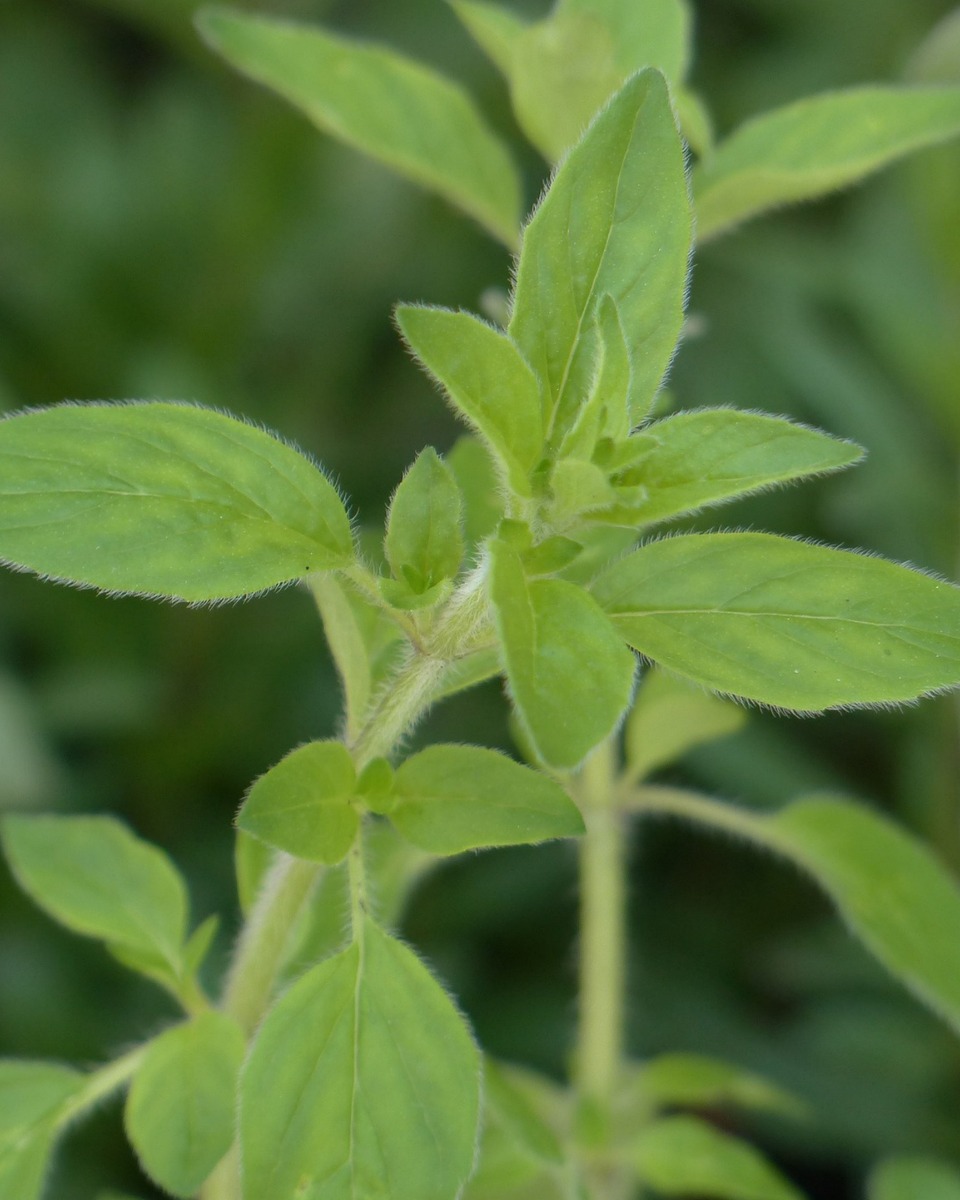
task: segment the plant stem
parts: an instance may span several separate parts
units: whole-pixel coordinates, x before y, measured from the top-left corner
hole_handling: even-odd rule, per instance
[[[56,1123],[59,1128],[64,1127],[77,1117],[100,1102],[128,1082],[140,1065],[146,1053],[150,1043],[145,1043],[89,1075],[81,1089],[66,1100],[57,1114]]]

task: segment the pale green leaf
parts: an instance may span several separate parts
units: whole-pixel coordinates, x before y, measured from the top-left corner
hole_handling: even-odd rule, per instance
[[[939,1160],[917,1156],[901,1156],[884,1161],[871,1174],[868,1186],[868,1200],[960,1200],[960,1172],[957,1168]]]
[[[596,318],[597,359],[594,368],[594,378],[589,395],[561,443],[560,454],[591,458],[601,436],[616,439],[626,438],[632,425],[638,423],[646,413],[630,413],[631,372],[630,354],[616,302],[607,294],[599,302]]]
[[[495,530],[504,513],[504,502],[495,466],[490,453],[479,440],[469,434],[459,438],[447,456],[446,461],[456,477],[462,495],[464,534],[468,548],[474,548]]]
[[[712,1108],[725,1105],[797,1116],[806,1113],[805,1105],[789,1093],[764,1078],[724,1061],[696,1054],[675,1053],[661,1055],[645,1063],[638,1073],[637,1084],[646,1100],[659,1108],[668,1107]]]
[[[519,557],[513,549],[500,542],[494,544],[490,587],[495,620],[502,645],[507,676],[514,702],[539,756],[552,767],[573,768],[614,729],[629,702],[635,666],[633,657],[591,597],[577,586],[557,579],[526,580]]]
[[[415,593],[424,594],[441,582],[453,578],[459,571],[464,551],[461,523],[461,499],[458,485],[452,472],[432,447],[426,447],[417,457],[394,492],[388,512],[384,546],[386,558],[396,578],[406,582]]]
[[[584,831],[581,814],[561,786],[549,778],[492,750],[462,745],[433,745],[406,760],[397,770],[390,818],[404,837],[422,849],[435,854],[448,855],[482,847],[534,843],[553,838],[577,836]]]
[[[517,347],[507,335],[468,313],[405,305],[396,309],[396,318],[402,334],[418,358],[444,388],[455,411],[482,437],[497,461],[507,486],[523,495],[530,495],[529,473],[539,461],[543,445],[539,385]]]
[[[212,914],[205,919],[193,932],[187,940],[184,951],[184,966],[187,974],[195,976],[206,960],[220,926],[220,919],[218,915]]]
[[[550,524],[555,528],[566,528],[580,516],[610,507],[617,501],[617,493],[609,481],[607,472],[594,463],[580,459],[571,458],[559,460],[554,467],[550,477],[551,502],[548,510]]]
[[[197,1191],[233,1143],[238,1078],[246,1047],[243,1032],[235,1022],[220,1012],[207,1012],[160,1035],[150,1046],[136,1074],[125,1107],[125,1130],[148,1176],[163,1189],[187,1200]]]
[[[52,1063],[5,1059],[0,1061],[0,1195],[11,1200],[38,1200],[55,1138],[58,1112],[63,1104],[83,1086],[84,1076],[74,1070]]]
[[[558,444],[590,391],[596,355],[595,315],[601,298],[608,293],[616,303],[631,355],[632,384],[631,407],[643,412],[658,389],[673,354],[682,323],[692,222],[682,148],[663,77],[647,70],[631,78],[596,119],[559,168],[546,195],[524,231],[509,331],[542,383],[548,436]]]
[[[696,686],[655,669],[650,669],[645,673],[625,729],[625,747],[629,777],[634,780],[644,778],[664,766],[674,763],[695,746],[736,733],[745,723],[746,715],[743,709]]]
[[[273,848],[256,838],[237,829],[234,853],[234,868],[236,877],[238,897],[242,913],[247,916],[252,908],[275,855]]]
[[[318,741],[302,746],[289,753],[254,783],[237,817],[238,828],[272,846],[302,859],[333,865],[345,857],[355,839],[359,826],[359,815],[350,802],[355,792],[356,774],[352,758],[343,743],[336,741]]]
[[[560,1164],[564,1158],[564,1151],[554,1126],[559,1116],[566,1117],[566,1096],[557,1085],[530,1070],[499,1063],[488,1059],[484,1071],[485,1098],[488,1109],[529,1156],[547,1163]]]
[[[672,84],[683,82],[689,63],[692,35],[690,7],[686,0],[645,0],[641,3],[632,3],[621,0],[557,0],[557,14],[582,13],[598,17],[611,32],[619,63],[625,75],[641,67],[650,66],[659,69]]]
[[[654,1121],[639,1135],[631,1149],[631,1159],[640,1179],[666,1196],[683,1196],[694,1195],[719,1200],[802,1200],[802,1194],[790,1183],[753,1147],[694,1117],[676,1116]]]
[[[181,975],[187,908],[186,890],[181,877],[163,851],[136,838],[123,824],[111,817],[17,816],[3,818],[2,843],[16,879],[31,898],[50,915],[72,930],[149,955],[166,965],[173,979]]]
[[[528,576],[547,575],[555,574],[571,564],[578,558],[583,548],[579,542],[564,536],[551,536],[522,553],[522,561],[524,569]]]
[[[785,204],[814,198],[855,182],[903,156],[960,134],[960,88],[890,87],[865,87],[810,97],[751,119],[718,145],[694,172],[698,240],[703,242],[760,213]]]
[[[500,656],[496,647],[488,647],[451,662],[445,669],[436,696],[437,701],[448,698],[494,677],[502,671]]]
[[[960,85],[960,6],[941,19],[911,57],[905,73],[912,83]]]
[[[527,22],[508,8],[476,0],[450,0],[451,7],[475,40],[506,77],[511,77],[518,38],[528,26]]]
[[[242,1077],[240,1107],[244,1200],[366,1200],[387,1196],[392,1200],[453,1200],[472,1169],[479,1110],[479,1056],[468,1030],[445,993],[411,951],[367,921],[359,943],[308,971],[276,1004],[262,1024]]]
[[[197,22],[205,40],[237,69],[275,91],[306,114],[322,130],[381,161],[413,181],[436,192],[472,216],[508,246],[515,246],[520,217],[520,185],[517,172],[505,148],[490,130],[465,91],[440,74],[389,49],[334,36],[315,26],[245,14],[222,7],[203,10]]]
[[[198,601],[239,597],[303,577],[314,571],[345,566],[352,561],[352,536],[348,516],[334,487],[308,459],[286,444],[252,426],[211,410],[176,403],[66,405],[20,413],[0,421],[0,559],[54,579],[113,591]]]
[[[882,559],[765,534],[731,533],[680,536],[650,543],[610,566],[595,583],[593,595],[628,642],[645,656],[709,688],[795,711],[814,712],[841,705],[901,702],[960,683],[960,588]]]
[[[644,434],[655,439],[657,444],[637,470],[635,479],[648,489],[648,497],[638,507],[638,523],[652,524],[774,486],[810,476],[839,470],[858,461],[864,453],[858,446],[783,418],[725,409],[710,409],[677,414],[645,427]]]

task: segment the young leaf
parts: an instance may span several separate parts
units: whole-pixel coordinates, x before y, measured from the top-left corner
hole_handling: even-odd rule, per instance
[[[718,1200],[803,1200],[802,1194],[790,1183],[753,1147],[693,1117],[679,1116],[656,1120],[643,1129],[632,1148],[631,1159],[640,1179],[666,1196],[685,1196],[693,1194]]]
[[[814,712],[841,705],[901,702],[960,683],[960,588],[884,560],[765,534],[733,533],[679,536],[650,543],[612,565],[596,581],[593,595],[631,646],[653,660],[710,688],[800,712]]]
[[[698,240],[703,242],[760,213],[785,204],[814,198],[855,182],[903,156],[960,134],[960,88],[865,87],[811,97],[753,118],[725,139],[694,172]]]
[[[234,852],[234,865],[239,903],[244,916],[249,915],[275,855],[273,848],[256,838],[237,829]]]
[[[479,1056],[468,1030],[440,986],[410,950],[367,921],[360,942],[308,971],[277,1003],[264,1020],[242,1076],[239,1114],[245,1200],[292,1200],[389,1195],[390,1200],[453,1200],[472,1169],[479,1110]]]
[[[637,1084],[647,1101],[652,1102],[659,1108],[672,1107],[712,1108],[727,1105],[794,1116],[803,1114],[806,1110],[803,1103],[787,1092],[763,1078],[726,1062],[700,1055],[676,1053],[661,1055],[645,1063],[638,1073]]]
[[[659,443],[644,460],[636,478],[648,488],[649,496],[638,508],[639,521],[648,525],[783,483],[844,468],[858,461],[864,453],[860,447],[782,418],[732,410],[720,409],[680,413],[645,427],[644,432]]]
[[[405,305],[396,308],[396,320],[410,348],[445,390],[455,411],[482,437],[492,453],[507,486],[521,495],[530,495],[530,473],[539,460],[544,443],[538,382],[510,337],[468,313]]]
[[[52,917],[74,931],[114,943],[164,964],[172,980],[180,979],[188,900],[183,880],[165,854],[134,836],[124,825],[110,817],[58,817],[10,815],[2,820],[2,843],[16,879],[32,899]]]
[[[626,438],[632,425],[638,423],[645,414],[630,412],[631,373],[630,352],[616,303],[610,295],[604,295],[599,302],[596,318],[597,359],[594,369],[594,378],[589,395],[561,444],[560,454],[590,458],[593,454],[599,439],[604,436],[615,439]]]
[[[596,351],[594,316],[600,298],[609,293],[617,305],[631,355],[632,383],[631,406],[642,412],[659,387],[672,356],[682,324],[692,220],[681,144],[663,77],[649,70],[632,77],[598,116],[559,168],[546,195],[524,231],[509,331],[544,387],[545,418],[548,436],[559,442],[589,392]]]
[[[458,483],[462,495],[464,536],[470,554],[478,545],[495,530],[504,513],[504,503],[496,468],[491,456],[484,444],[469,434],[458,439],[445,459]]]
[[[935,1159],[916,1156],[902,1156],[888,1159],[878,1166],[871,1175],[868,1186],[868,1200],[960,1200],[960,1171],[944,1162]]]
[[[238,1077],[246,1048],[244,1034],[235,1022],[220,1012],[207,1012],[162,1034],[151,1045],[135,1077],[125,1107],[125,1130],[148,1176],[164,1190],[185,1200],[194,1195],[233,1143]]]
[[[513,549],[499,541],[494,543],[490,585],[495,621],[502,645],[508,681],[516,707],[540,757],[550,766],[573,769],[615,727],[629,702],[636,663],[590,595],[575,585],[555,579],[526,580],[519,557]]]
[[[625,731],[625,747],[629,777],[633,780],[645,778],[660,768],[675,762],[695,746],[735,733],[746,723],[746,715],[742,708],[661,671],[652,669],[644,673],[634,706],[627,720]]]
[[[66,405],[19,413],[0,421],[0,557],[9,563],[59,580],[116,592],[158,596],[195,602],[240,597],[300,578],[312,572],[349,565],[353,557],[350,523],[338,493],[317,467],[296,450],[256,428],[214,411],[176,403]]]
[[[0,1061],[0,1195],[18,1200],[39,1200],[56,1132],[56,1117],[61,1105],[82,1087],[85,1078],[80,1073],[57,1064],[6,1059]]]
[[[386,557],[396,579],[406,581],[416,593],[423,594],[442,581],[452,579],[459,571],[464,551],[460,521],[461,497],[455,477],[433,448],[427,447],[418,455],[394,493],[388,513],[384,547]]]
[[[495,647],[489,647],[470,654],[449,664],[445,669],[439,689],[436,694],[436,701],[448,698],[492,678],[501,673],[502,668],[498,651]]]
[[[318,741],[294,749],[254,783],[237,817],[238,828],[272,846],[302,859],[333,865],[345,857],[355,839],[359,825],[359,816],[350,803],[356,784],[356,774],[352,758],[343,743],[336,741]]]
[[[415,845],[434,854],[448,855],[482,847],[533,843],[552,838],[576,836],[584,831],[579,811],[562,788],[552,780],[492,750],[469,746],[433,745],[406,760],[397,770],[394,791],[395,799],[389,815],[401,834]]]
[[[514,247],[520,219],[520,185],[517,172],[505,148],[487,126],[465,91],[445,77],[391,50],[331,35],[320,28],[282,20],[253,16],[223,8],[208,8],[201,13],[197,25],[208,43],[241,72],[272,89],[302,111],[322,130],[374,157],[415,182],[434,191],[475,218],[506,245]]]

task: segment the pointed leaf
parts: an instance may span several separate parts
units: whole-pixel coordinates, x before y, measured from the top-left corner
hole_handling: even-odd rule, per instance
[[[509,8],[476,0],[450,0],[451,6],[461,21],[488,56],[507,77],[511,76],[517,41],[529,24]]]
[[[639,422],[645,414],[630,412],[631,373],[630,352],[616,303],[610,295],[604,295],[598,306],[596,320],[597,358],[594,369],[594,378],[588,398],[562,442],[560,454],[591,458],[600,437],[626,438],[632,425]]]
[[[813,712],[840,705],[899,702],[960,683],[960,588],[881,559],[764,534],[680,535],[648,544],[608,568],[594,584],[594,596],[629,643],[646,656],[707,687],[795,711]]]
[[[406,760],[397,771],[390,818],[405,838],[430,853],[447,855],[488,846],[534,843],[552,838],[577,836],[583,832],[583,821],[577,808],[558,783],[492,750],[472,746],[434,745]]]
[[[902,1156],[886,1160],[871,1173],[868,1188],[868,1200],[960,1200],[960,1171],[944,1162],[918,1156]]]
[[[242,1078],[239,1105],[245,1200],[367,1200],[386,1195],[392,1200],[452,1200],[472,1170],[479,1109],[479,1058],[469,1032],[445,993],[411,951],[367,921],[362,941],[308,971],[271,1010],[261,1027]]]
[[[2,839],[6,855],[19,884],[42,909],[70,929],[150,955],[166,965],[173,979],[181,976],[187,905],[186,890],[181,877],[165,854],[134,836],[121,822],[109,817],[7,816],[2,823]]]
[[[941,18],[911,57],[905,73],[912,83],[960,85],[960,6]]]
[[[785,204],[815,198],[855,182],[903,156],[960,134],[960,88],[865,87],[814,96],[753,118],[720,143],[694,173],[698,239],[703,242],[760,213]]]
[[[84,1076],[73,1070],[53,1063],[0,1059],[0,1195],[18,1200],[39,1200],[55,1138],[58,1109],[83,1086]]]
[[[464,535],[469,551],[473,550],[494,531],[504,512],[504,499],[491,454],[479,440],[468,434],[458,439],[447,456],[447,462],[456,477],[463,500]]]
[[[482,437],[493,454],[509,487],[523,495],[530,495],[529,475],[541,456],[543,435],[538,382],[516,346],[507,335],[468,313],[413,306],[399,306],[395,313],[401,332],[415,354],[446,391],[454,409]]]
[[[246,1047],[243,1032],[233,1020],[219,1012],[207,1012],[164,1033],[152,1043],[134,1079],[125,1108],[125,1129],[148,1176],[165,1190],[186,1200],[195,1194],[233,1143],[238,1078]]]
[[[648,1102],[652,1101],[658,1108],[679,1106],[695,1108],[710,1108],[726,1105],[796,1116],[806,1112],[803,1103],[787,1092],[763,1078],[727,1062],[699,1055],[674,1053],[657,1056],[644,1064],[637,1076],[638,1085]]]
[[[839,470],[858,461],[864,454],[860,447],[783,418],[724,409],[680,413],[645,427],[643,432],[658,442],[637,471],[636,481],[647,487],[650,496],[639,507],[639,520],[645,524],[658,522],[797,479]]]
[[[635,661],[591,597],[577,586],[555,579],[526,580],[519,557],[513,549],[500,542],[494,544],[490,587],[495,621],[502,644],[509,686],[517,709],[539,755],[551,766],[573,768],[614,729],[630,700]]]
[[[394,493],[388,512],[385,541],[386,558],[396,578],[406,580],[414,590],[423,593],[444,580],[452,579],[459,571],[464,551],[460,520],[461,502],[459,487],[451,471],[431,446],[418,455]]]
[[[313,464],[295,449],[254,427],[214,411],[177,404],[149,403],[124,405],[65,405],[17,414],[0,421],[0,556],[11,564],[63,581],[112,591],[200,601],[243,596],[353,561],[349,518],[335,489]]]
[[[626,3],[622,0],[558,0],[557,13],[583,13],[599,18],[611,32],[619,62],[625,74],[644,66],[652,66],[661,71],[673,85],[682,82],[687,70],[691,48],[691,14],[686,0],[646,0],[642,3]]]
[[[802,1200],[802,1194],[752,1147],[698,1119],[684,1116],[665,1118],[652,1122],[637,1139],[632,1149],[632,1161],[640,1179],[668,1197],[693,1195],[719,1200]]]
[[[743,709],[696,686],[652,668],[645,673],[633,708],[626,724],[625,745],[629,776],[634,780],[644,778],[660,768],[675,762],[691,749],[706,742],[731,735],[743,727],[747,718]]]
[[[632,358],[632,407],[643,410],[657,391],[674,352],[682,322],[692,221],[682,149],[664,81],[656,72],[644,71],[629,80],[592,124],[558,170],[547,193],[524,231],[509,331],[545,389],[545,414],[549,436],[559,441],[588,394],[595,358],[594,314],[601,298],[609,293],[617,305]]]
[[[276,848],[303,859],[333,865],[345,857],[355,839],[359,826],[359,816],[350,803],[355,791],[356,774],[352,758],[343,743],[336,741],[318,741],[296,748],[254,783],[237,817],[238,828]]]
[[[505,148],[487,126],[467,94],[449,79],[391,50],[338,37],[313,26],[282,20],[253,16],[221,7],[203,10],[197,24],[208,43],[240,71],[280,94],[303,112],[322,130],[370,155],[464,210],[510,247],[515,245],[520,218],[520,187],[517,172]]]

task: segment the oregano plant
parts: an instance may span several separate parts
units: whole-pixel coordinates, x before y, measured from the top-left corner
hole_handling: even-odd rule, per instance
[[[691,746],[730,734],[746,717],[731,698],[789,713],[904,703],[960,684],[960,589],[946,580],[869,554],[751,530],[694,531],[671,524],[740,496],[854,466],[862,448],[781,416],[724,408],[670,412],[662,388],[682,338],[693,245],[773,207],[847,185],[897,157],[960,132],[960,85],[883,86],[815,97],[758,117],[715,146],[707,106],[690,88],[691,16],[682,0],[561,0],[541,22],[477,0],[452,0],[452,8],[506,77],[519,126],[555,168],[539,201],[521,225],[521,185],[509,151],[458,85],[396,53],[297,24],[217,8],[200,15],[203,37],[234,65],[304,110],[321,127],[445,197],[517,253],[503,321],[417,302],[395,308],[397,332],[468,432],[451,456],[426,446],[397,485],[383,523],[381,556],[364,552],[345,497],[310,455],[236,416],[183,403],[57,404],[0,420],[0,556],[12,567],[103,592],[201,604],[238,600],[293,582],[315,601],[343,688],[340,727],[291,751],[251,785],[236,818],[237,883],[244,920],[225,979],[213,994],[200,981],[217,922],[191,923],[186,883],[166,855],[109,815],[4,817],[2,845],[17,883],[49,915],[168,992],[183,1010],[179,1021],[97,1070],[13,1059],[0,1060],[0,1196],[39,1200],[58,1139],[106,1096],[125,1088],[124,1127],[147,1176],[168,1195],[217,1200],[619,1200],[641,1194],[794,1200],[802,1193],[757,1150],[696,1113],[729,1105],[796,1116],[799,1103],[774,1083],[721,1061],[680,1053],[632,1062],[624,1050],[625,844],[628,822],[666,814],[736,837],[794,863],[821,885],[855,935],[907,988],[960,1032],[960,889],[927,849],[887,820],[842,796],[805,796],[767,816],[649,779]],[[405,894],[444,856],[560,838],[579,839],[581,912],[579,1032],[567,1085],[486,1057],[443,983],[395,931]],[[503,676],[523,761],[464,739],[408,752],[406,736],[433,705],[490,677]],[[903,1157],[878,1166],[868,1184],[870,1200],[960,1194],[957,1174],[943,1163]],[[337,894],[346,896],[348,927],[301,962],[311,927],[323,928]]]

